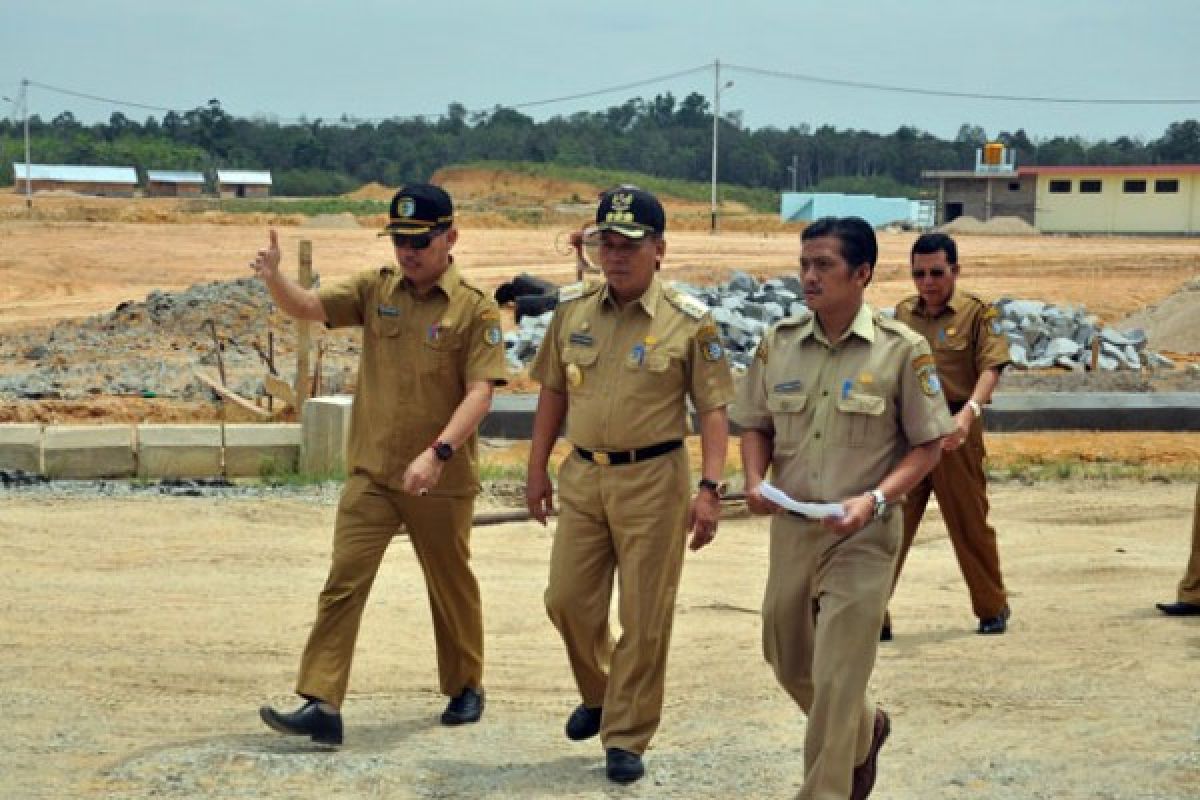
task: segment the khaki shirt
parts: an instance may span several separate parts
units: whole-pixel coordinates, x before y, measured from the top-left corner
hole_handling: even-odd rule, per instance
[[[864,303],[843,336],[831,344],[813,315],[807,314],[782,320],[766,333],[742,384],[730,417],[743,428],[759,430],[773,437],[772,482],[793,497],[801,501],[836,502],[874,489],[912,447],[938,439],[953,430],[927,343],[906,326],[877,313]]]
[[[956,289],[943,310],[935,316],[928,315],[922,299],[917,295],[906,298],[896,306],[896,318],[923,336],[930,343],[948,403],[959,408],[969,399],[981,374],[988,369],[1003,369],[1010,361],[1008,342],[999,327],[999,315],[997,309],[974,295]]]
[[[705,305],[689,295],[664,285],[656,275],[642,297],[619,309],[606,284],[574,284],[561,290],[557,309],[529,374],[544,387],[569,395],[564,434],[571,443],[587,449],[608,450],[635,449],[683,437],[688,433],[686,395],[699,413],[726,406],[733,398],[732,376],[715,325]]]
[[[503,385],[507,373],[498,307],[484,292],[462,279],[453,263],[424,298],[419,296],[403,275],[391,266],[363,271],[342,284],[318,290],[330,327],[363,326],[363,342],[357,389],[354,399],[347,459],[348,472],[365,472],[374,482],[400,489],[406,467],[435,441],[464,397],[467,384],[481,380]],[[445,466],[440,481],[430,494],[470,495],[478,492],[477,437],[473,434]]]

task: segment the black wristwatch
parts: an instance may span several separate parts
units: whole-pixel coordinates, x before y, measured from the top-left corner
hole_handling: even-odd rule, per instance
[[[697,490],[707,490],[712,492],[719,498],[723,498],[726,492],[727,485],[723,482],[718,483],[718,481],[702,478],[698,481]]]
[[[446,442],[438,440],[431,447],[437,459],[442,462],[448,462],[454,456],[454,449],[452,445]]]

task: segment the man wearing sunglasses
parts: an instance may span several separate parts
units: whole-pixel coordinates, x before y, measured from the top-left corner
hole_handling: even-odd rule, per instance
[[[341,714],[359,625],[373,580],[392,536],[403,526],[423,571],[432,614],[441,693],[451,698],[440,718],[444,726],[476,722],[483,712],[483,634],[480,589],[469,564],[469,541],[475,494],[479,493],[476,428],[489,409],[494,386],[505,383],[504,349],[498,308],[487,294],[464,280],[450,254],[457,239],[451,199],[439,186],[412,183],[395,194],[382,236],[390,236],[395,263],[362,272],[342,284],[316,291],[302,288],[279,272],[280,252],[276,232],[251,265],[282,310],[295,318],[326,323],[328,327],[362,326],[362,353],[347,450],[347,477],[336,516],[332,562],[301,664],[296,690],[305,703],[292,713],[264,707],[259,712],[266,725],[282,733],[307,736],[320,743],[339,746],[344,738]]]
[[[652,193],[624,185],[602,195],[593,229],[585,236],[606,281],[565,287],[530,374],[541,384],[528,466],[526,498],[530,513],[543,525],[553,508],[553,488],[547,470],[551,450],[565,421],[564,437],[575,447],[559,467],[560,510],[545,598],[548,615],[563,638],[582,702],[568,717],[564,733],[575,742],[599,735],[606,751],[606,776],[616,783],[631,783],[644,775],[642,756],[658,726],[662,709],[667,655],[687,533],[694,551],[708,544],[716,534],[728,435],[726,407],[732,397],[732,378],[719,336],[706,304],[664,284],[656,274],[666,248],[664,211]],[[692,489],[685,438],[688,429],[688,397],[698,413],[701,439],[700,481]],[[614,576],[618,579],[621,638],[614,643],[608,623]]]
[[[936,468],[908,495],[904,507],[904,537],[896,569],[897,581],[932,491],[936,497],[959,565],[968,587],[980,634],[1004,634],[1010,613],[1001,572],[995,531],[988,523],[982,408],[990,401],[1002,370],[1010,361],[1008,343],[1001,330],[996,308],[955,285],[960,271],[955,240],[941,232],[921,235],[912,246],[910,263],[917,294],[898,303],[895,317],[923,335],[931,346],[950,412],[954,415],[955,429],[943,442],[943,457]],[[880,637],[885,640],[891,639],[891,619],[886,616]]]

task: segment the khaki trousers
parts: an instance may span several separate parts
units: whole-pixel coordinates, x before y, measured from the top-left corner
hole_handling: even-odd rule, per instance
[[[1185,574],[1178,587],[1177,600],[1181,602],[1200,604],[1200,485],[1197,490],[1193,520],[1191,551]]]
[[[1000,568],[996,532],[987,522],[989,507],[984,463],[985,453],[982,422],[976,419],[965,442],[955,451],[943,452],[939,463],[908,495],[903,507],[904,527],[902,547],[896,567],[895,578],[897,582],[926,508],[931,491],[936,497],[962,574],[969,590],[974,614],[980,619],[999,616],[1007,606],[1007,597]]]
[[[850,794],[854,767],[867,759],[874,729],[875,705],[865,696],[877,653],[879,632],[892,583],[893,571],[901,534],[900,514],[890,513],[850,537],[842,537],[825,530],[818,524],[787,515],[776,515],[771,521],[769,570],[763,606],[763,648],[780,684],[808,716],[805,740],[805,780],[797,798],[804,800],[846,800]]]
[[[603,708],[600,736],[605,747],[616,747],[640,754],[645,751],[661,720],[667,656],[684,550],[687,506],[691,492],[686,451],[682,449],[641,463],[607,467],[589,463],[573,451],[559,469],[560,514],[553,544],[545,604],[549,617],[565,642],[569,663],[585,706]],[[608,623],[615,572],[619,586],[618,613],[622,633],[615,644]]]
[[[345,696],[357,635],[368,596],[387,546],[403,524],[422,568],[432,613],[441,693],[452,697],[468,686],[479,688],[482,684],[483,654],[482,611],[478,583],[469,566],[469,543],[474,497],[414,496],[378,485],[362,474],[348,477],[337,510],[331,569],[318,601],[317,617],[303,655],[296,692],[341,707]]]

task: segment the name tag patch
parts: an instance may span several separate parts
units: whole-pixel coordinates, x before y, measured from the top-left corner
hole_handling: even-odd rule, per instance
[[[799,380],[794,380],[776,384],[772,390],[777,393],[794,393],[802,391],[803,387],[803,382]]]
[[[589,334],[581,332],[576,332],[569,335],[569,343],[574,345],[587,346],[592,346],[594,343],[594,338]]]
[[[377,308],[377,314],[381,317],[398,317],[400,314],[400,308],[393,306],[380,304]]]

